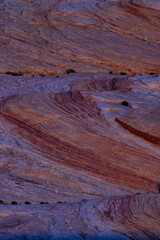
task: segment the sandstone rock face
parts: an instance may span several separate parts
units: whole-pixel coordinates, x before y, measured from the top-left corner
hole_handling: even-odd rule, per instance
[[[132,0],[132,2],[131,0],[132,4],[136,4],[142,6],[140,5],[144,5],[144,7],[147,7],[153,9],[160,10],[160,4],[159,0]]]
[[[1,239],[9,237],[14,240],[18,235],[18,239],[43,239],[47,240],[54,239],[119,239],[123,240],[134,239],[151,239],[158,240],[160,235],[159,220],[158,222],[160,207],[160,195],[154,194],[141,194],[139,195],[118,197],[116,196],[103,199],[96,199],[79,203],[65,204],[53,204],[41,206],[39,205],[27,206],[23,205],[19,206],[9,206],[1,207],[0,226],[0,235]]]
[[[106,1],[100,0],[87,1],[69,0],[64,1],[34,0],[0,0],[0,180],[0,239],[42,240],[65,239],[96,239],[155,240],[160,239],[160,126],[160,36],[159,30],[160,10],[159,1],[143,0],[110,0]]]
[[[66,69],[72,68],[77,72],[106,73],[110,70],[117,72],[124,71],[128,73],[136,73],[141,74],[153,72],[160,73],[160,35],[159,26],[160,6],[159,0],[113,0],[105,1],[101,0],[85,1],[70,0],[62,1],[36,0],[30,1],[6,0],[4,1],[0,0],[0,73],[11,71],[16,72],[20,71],[28,73],[47,73],[51,74],[60,72],[65,73]]]
[[[3,229],[0,233],[5,236],[8,228],[5,222],[13,222],[12,230],[7,234],[22,237],[30,231],[35,235],[47,233],[48,235],[60,237],[60,231],[63,236],[77,237],[81,231],[80,240],[83,236],[100,237],[109,237],[113,239],[154,239],[160,238],[158,223],[160,219],[156,205],[159,204],[159,197],[160,147],[160,133],[159,118],[160,100],[159,96],[160,90],[160,76],[135,76],[127,75],[123,76],[100,74],[80,74],[74,73],[69,75],[39,76],[26,75],[20,76],[0,75],[1,84],[0,121],[1,140],[0,153],[1,200],[6,204],[15,201],[21,204],[28,201],[32,204],[38,204],[42,202],[77,202],[82,201],[81,205],[85,199],[98,199],[93,201],[105,201],[105,205],[108,210],[104,210],[108,220],[104,224],[98,209],[92,216],[92,201],[88,201],[86,207],[87,215],[92,223],[84,223],[76,212],[79,205],[59,204],[54,216],[62,221],[53,227],[50,218],[51,205],[43,208],[38,205],[34,205],[28,208],[23,205],[17,208],[7,205],[2,208],[2,212],[9,208],[8,218],[5,211],[2,215],[2,223]],[[65,218],[72,213],[77,222],[68,217],[66,228],[61,216],[61,212],[65,214]],[[38,220],[37,228],[33,223],[37,221],[33,216],[32,209],[43,220]],[[134,222],[130,219],[130,211],[139,212],[138,218],[133,216]],[[151,208],[149,216],[145,211],[141,214],[141,204],[145,209]],[[108,202],[108,198],[115,199],[115,205]],[[17,213],[21,212],[22,218],[16,218]],[[99,225],[94,226],[94,221],[100,221]],[[111,209],[116,217],[111,216]],[[130,207],[128,202],[132,198]],[[148,206],[144,207],[144,200]],[[41,232],[41,225],[45,225]],[[155,193],[149,195],[142,193]],[[25,211],[29,212],[26,217]],[[140,195],[131,195],[138,193]]]

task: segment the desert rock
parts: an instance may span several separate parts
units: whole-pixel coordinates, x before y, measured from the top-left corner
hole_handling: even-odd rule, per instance
[[[34,0],[0,0],[0,180],[0,239],[38,240],[69,239],[94,239],[156,240],[160,239],[160,129],[160,38],[159,25],[160,8],[158,0],[110,0],[106,1],[100,0],[87,1],[69,0],[64,1]]]

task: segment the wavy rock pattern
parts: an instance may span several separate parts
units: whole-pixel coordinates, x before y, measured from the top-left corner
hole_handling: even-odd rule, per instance
[[[134,239],[151,239],[156,240],[160,239],[159,217],[160,207],[160,195],[154,194],[141,194],[139,195],[127,196],[119,197],[115,196],[99,200],[92,200],[79,203],[65,204],[60,204],[44,205],[42,208],[40,205],[28,206],[23,205],[21,206],[5,206],[1,208],[0,225],[0,233],[1,239],[5,237],[4,239],[8,237],[12,238],[18,235],[18,239],[43,239],[47,240],[56,239],[119,239],[123,240]]]
[[[127,193],[147,192],[158,193],[158,189],[160,165],[159,134],[159,90],[160,76],[143,77],[81,74],[64,75],[58,78],[49,76],[43,77],[22,76],[12,77],[1,74],[1,97],[0,118],[2,139],[1,147],[1,174],[3,179],[1,190],[2,198],[6,193],[6,184],[8,184],[8,204],[14,198],[22,203],[27,200],[36,203],[44,199],[50,202],[63,201],[73,201],[116,194],[123,195]],[[129,102],[127,106],[122,105],[123,101]]]
[[[42,240],[65,239],[94,239],[156,240],[160,239],[160,174],[160,74],[160,34],[159,30],[160,10],[159,0],[95,0],[91,1],[67,0],[63,1],[35,0],[0,0],[0,179],[0,239]],[[135,73],[152,75],[135,76]]]
[[[145,109],[145,111],[140,110],[142,111],[136,110],[131,112],[131,114],[129,114],[129,116],[122,117],[121,119],[117,119],[115,120],[119,123],[126,129],[140,137],[141,137],[148,141],[157,145],[160,145],[160,123],[159,125],[160,119],[160,108],[159,108],[148,110],[147,113]]]
[[[122,72],[143,74],[153,72],[160,73],[160,29],[159,19],[160,13],[159,0],[116,0],[102,1],[104,0],[83,1],[71,0],[50,2],[52,1],[33,0],[35,1],[0,0],[0,72],[7,72],[9,71],[16,72],[20,71],[28,73],[65,73],[66,69],[72,68],[77,72],[108,73],[108,69],[114,72]]]

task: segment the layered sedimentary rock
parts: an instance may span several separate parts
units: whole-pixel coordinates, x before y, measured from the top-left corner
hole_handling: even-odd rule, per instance
[[[1,240],[16,237],[20,239],[107,239],[160,239],[159,224],[160,219],[159,210],[159,194],[160,188],[159,184],[160,160],[160,127],[159,122],[160,100],[159,96],[160,90],[160,75],[146,76],[91,74],[80,74],[75,73],[67,75],[43,76],[33,76],[27,73],[22,76],[0,75],[0,179],[0,199],[5,204],[0,207],[1,217],[0,232]],[[19,206],[10,206],[13,201],[17,202]],[[48,202],[50,205],[40,205],[40,203]],[[33,205],[24,205],[25,201]]]
[[[160,162],[160,135],[159,114],[160,108],[159,89],[160,79],[159,75],[151,76],[123,76],[99,74],[74,74],[69,75],[40,77],[24,76],[13,76],[1,75],[1,102],[0,113],[1,135],[1,174],[2,178],[1,187],[1,198],[5,199],[5,195],[7,190],[7,201],[16,200],[22,203],[28,200],[35,204],[40,201],[49,201],[50,203],[58,201],[74,201],[96,197],[103,197],[114,193],[122,195],[128,193],[147,192],[158,193]]]
[[[105,1],[101,0],[85,1],[70,0],[64,1],[44,1],[40,0],[28,1],[6,0],[0,2],[0,72],[7,72],[9,71],[16,72],[20,71],[28,73],[65,73],[66,69],[72,68],[77,72],[106,73],[111,70],[116,73],[122,71],[141,74],[153,72],[160,73],[160,42],[159,19],[160,13],[159,0],[155,1],[151,0],[143,0],[139,1],[135,0],[113,0]]]
[[[0,219],[0,235],[1,239],[14,239],[18,237],[17,239],[43,239],[47,240],[56,239],[116,239],[126,240],[133,239],[151,239],[155,240],[160,239],[159,217],[160,205],[160,195],[154,194],[141,194],[137,195],[119,197],[115,196],[100,200],[96,199],[79,203],[43,205],[43,207],[39,205],[27,206],[23,205],[19,206],[8,206],[0,207],[1,214]]]
[[[0,239],[44,239],[136,239],[143,240],[160,239],[160,201],[159,197],[160,189],[160,76],[160,43],[159,20],[160,6],[158,0],[114,0],[80,1],[76,0],[52,1],[0,0],[0,7],[0,184]],[[134,75],[148,73],[152,75]]]

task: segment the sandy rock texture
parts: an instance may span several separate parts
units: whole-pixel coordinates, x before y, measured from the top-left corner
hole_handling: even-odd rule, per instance
[[[124,240],[137,239],[156,240],[160,239],[159,217],[160,205],[160,195],[156,194],[141,194],[137,195],[120,197],[118,196],[112,196],[101,200],[97,199],[86,201],[79,203],[62,204],[38,205],[27,206],[23,205],[19,206],[8,206],[0,207],[1,214],[0,219],[0,235],[1,239],[6,239],[10,237],[9,239],[29,240],[33,240],[46,239],[44,240],[74,239],[78,240],[85,239],[91,239],[89,240],[98,239],[100,240],[105,239]]]
[[[160,239],[159,223],[160,219],[160,201],[159,197],[160,187],[160,126],[159,121],[160,113],[160,75],[144,76],[71,73],[73,74],[47,76],[49,75],[35,76],[28,74],[21,76],[13,76],[6,74],[0,74],[0,192],[0,199],[5,205],[0,206],[0,239],[44,240],[51,239],[146,239]],[[15,206],[10,205],[13,200],[19,204]],[[41,202],[50,203],[41,206]],[[32,205],[24,205],[25,201]]]
[[[73,68],[76,72],[101,73],[106,73],[110,70],[116,73],[123,71],[127,73],[147,74],[151,72],[160,73],[160,25],[159,21],[160,11],[160,5],[159,0],[93,0],[94,1],[87,0],[83,1],[71,0],[62,1],[58,0],[54,1],[46,0],[0,0],[0,73],[11,71],[16,72],[20,71],[28,73],[46,73],[50,74],[63,73],[69,68]]]
[[[115,240],[160,240],[160,106],[160,7],[159,0],[99,0],[95,1],[63,0],[0,0],[0,240],[58,240],[62,239]]]
[[[160,165],[160,93],[160,76],[135,76],[127,75],[123,76],[100,74],[80,74],[74,73],[67,75],[45,76],[34,76],[28,75],[20,76],[0,75],[0,92],[1,96],[0,109],[0,125],[1,137],[0,142],[1,196],[2,200],[8,203],[15,200],[21,203],[28,201],[35,203],[42,201],[56,202],[61,201],[77,201],[90,198],[107,196],[114,193],[119,195],[130,194],[139,192],[144,193],[158,193]]]

